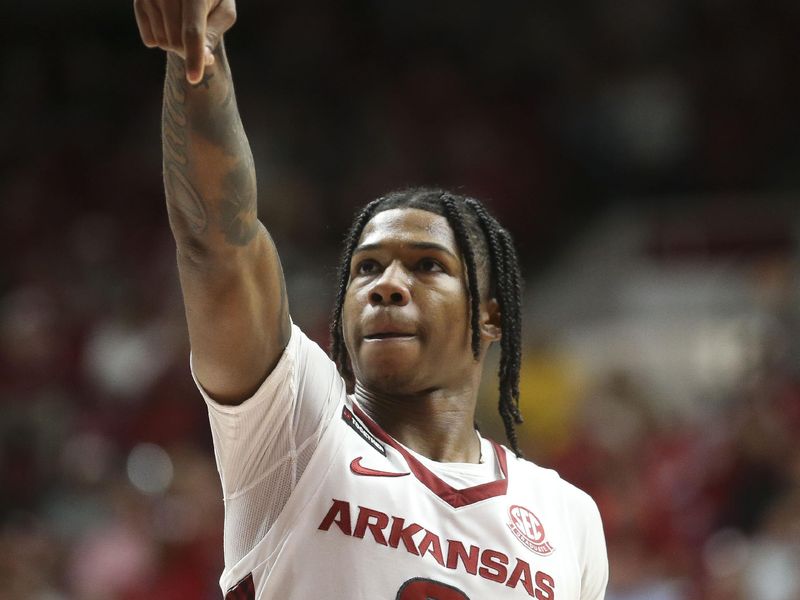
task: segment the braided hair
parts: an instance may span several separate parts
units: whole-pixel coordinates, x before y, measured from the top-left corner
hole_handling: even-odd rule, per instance
[[[330,353],[345,381],[354,382],[354,376],[343,338],[342,313],[349,278],[351,258],[366,224],[377,213],[396,208],[417,208],[445,217],[454,233],[457,244],[466,265],[470,306],[471,348],[475,359],[479,359],[481,342],[479,316],[480,300],[479,273],[485,274],[490,296],[495,298],[499,304],[501,319],[501,353],[498,373],[499,385],[498,409],[504,425],[509,444],[517,456],[521,456],[515,425],[522,422],[519,406],[519,377],[521,362],[521,274],[517,255],[510,235],[478,200],[434,188],[410,188],[392,192],[367,204],[356,216],[345,238],[344,247],[338,272],[338,286],[330,326],[331,343]]]

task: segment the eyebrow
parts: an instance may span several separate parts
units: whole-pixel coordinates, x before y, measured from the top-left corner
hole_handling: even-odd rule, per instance
[[[407,242],[403,244],[418,250],[431,250],[441,252],[447,254],[455,260],[459,258],[448,248],[440,244],[432,242]],[[380,243],[372,243],[370,244],[363,244],[354,249],[353,254],[354,256],[359,253],[368,251],[384,249],[384,245]]]

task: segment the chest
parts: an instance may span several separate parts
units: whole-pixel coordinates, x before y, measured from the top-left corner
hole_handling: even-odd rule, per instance
[[[340,594],[353,580],[380,588],[374,596],[410,600],[425,598],[445,600],[467,598],[535,598],[543,600],[578,598],[580,574],[568,518],[558,500],[524,482],[524,474],[511,465],[502,479],[463,489],[454,489],[432,473],[374,435],[362,422],[344,422],[335,424],[338,443],[323,474],[318,472],[314,490],[292,524],[291,539],[308,544],[304,552],[308,564],[326,565],[318,570]]]

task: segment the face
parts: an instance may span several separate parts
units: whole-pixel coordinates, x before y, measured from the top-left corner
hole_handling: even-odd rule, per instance
[[[393,394],[410,394],[464,384],[466,378],[471,378],[476,368],[470,344],[469,300],[465,270],[452,229],[444,217],[424,210],[402,208],[379,212],[366,225],[351,260],[349,281],[343,309],[343,328],[345,342],[357,380],[369,390]]]

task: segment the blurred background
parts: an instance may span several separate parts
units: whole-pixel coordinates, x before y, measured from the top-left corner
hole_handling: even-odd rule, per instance
[[[800,233],[799,3],[788,0],[579,0],[565,3],[360,0],[242,3],[227,45],[259,175],[260,209],[282,252],[295,321],[324,346],[340,241],[356,207],[394,187],[435,184],[486,199],[517,240],[526,275],[522,445],[528,456],[592,493],[604,516],[611,566],[610,600],[800,599],[800,346],[798,237]],[[105,600],[220,598],[217,580],[222,567],[222,506],[205,408],[189,377],[187,339],[161,185],[159,128],[163,54],[140,45],[130,2],[46,2],[5,5],[0,81],[0,599]],[[487,374],[480,419],[484,433],[504,440],[495,405],[494,378]]]

